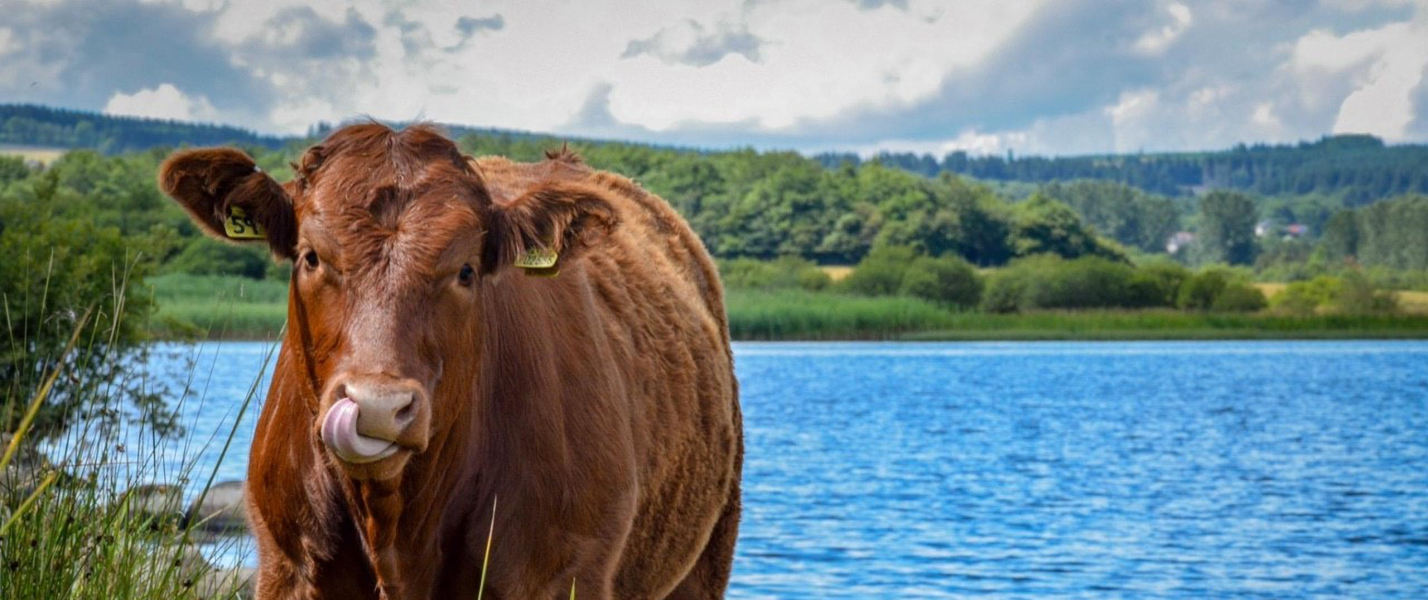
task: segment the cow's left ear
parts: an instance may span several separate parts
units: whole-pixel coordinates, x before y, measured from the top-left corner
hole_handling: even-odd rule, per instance
[[[237,243],[266,241],[276,256],[291,260],[295,257],[297,227],[292,200],[282,186],[258,168],[252,158],[240,151],[229,148],[210,148],[178,152],[168,158],[160,168],[159,183],[163,191],[179,203],[202,229],[215,238]]]
[[[509,203],[492,205],[483,260],[483,271],[492,273],[511,266],[517,267],[529,275],[554,276],[563,264],[568,264],[611,233],[619,222],[614,209],[599,190],[581,184],[543,184]]]

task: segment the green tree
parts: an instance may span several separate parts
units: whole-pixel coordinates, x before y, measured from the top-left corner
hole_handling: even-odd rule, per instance
[[[849,275],[840,282],[841,287],[853,293],[871,296],[879,296],[896,295],[901,289],[904,276],[909,266],[917,257],[916,252],[908,247],[883,245],[874,247]]]
[[[0,197],[0,280],[0,303],[4,307],[6,333],[0,351],[0,431],[12,431],[18,424],[26,403],[49,371],[59,366],[63,348],[78,326],[79,333],[77,349],[64,364],[65,377],[59,379],[36,418],[34,431],[41,437],[55,435],[86,417],[103,425],[116,425],[124,416],[109,399],[117,399],[135,408],[142,419],[162,432],[172,431],[174,423],[160,396],[125,371],[134,364],[142,363],[150,348],[143,343],[146,321],[152,308],[142,280],[152,271],[155,255],[146,239],[122,235],[115,227],[101,227],[84,218],[57,216],[54,209],[55,187],[41,185],[44,193],[28,202],[12,196]]]
[[[1068,183],[1051,183],[1041,188],[1041,193],[1066,204],[1094,229],[1122,244],[1148,252],[1162,252],[1166,239],[1178,229],[1179,213],[1173,201],[1163,196],[1148,194],[1129,185],[1111,181],[1079,180]]]
[[[1083,256],[1098,256],[1120,260],[1125,260],[1124,252],[1097,238],[1095,231],[1085,226],[1076,213],[1067,206],[1039,192],[1026,201],[1016,204],[1012,212],[1013,242],[1017,255],[1023,257],[1041,254],[1052,254],[1065,258],[1075,258]]]
[[[1238,192],[1218,190],[1205,195],[1200,202],[1198,243],[1200,263],[1223,263],[1233,265],[1245,265],[1254,263],[1257,251],[1254,231],[1257,220],[1257,211],[1251,198]]]

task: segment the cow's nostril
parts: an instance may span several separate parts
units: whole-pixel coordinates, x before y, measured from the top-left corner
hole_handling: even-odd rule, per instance
[[[399,410],[395,415],[398,423],[404,423],[410,420],[414,411],[414,402],[411,402]]]

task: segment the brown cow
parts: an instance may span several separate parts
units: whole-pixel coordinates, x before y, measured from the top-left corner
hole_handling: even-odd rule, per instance
[[[293,261],[286,335],[251,449],[248,502],[259,549],[259,598],[475,598],[490,527],[494,527],[485,597],[509,599],[567,597],[573,584],[579,598],[710,598],[722,596],[729,578],[740,510],[742,428],[721,288],[713,264],[697,237],[667,204],[621,176],[593,170],[564,150],[535,165],[464,157],[453,143],[426,125],[398,131],[372,123],[344,127],[303,155],[294,181],[279,185],[236,149],[203,149],[176,153],[161,167],[160,184],[212,235],[239,239],[260,229],[276,255]]]

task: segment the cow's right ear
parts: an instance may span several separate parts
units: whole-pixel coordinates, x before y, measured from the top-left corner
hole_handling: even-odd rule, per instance
[[[160,168],[159,183],[162,190],[180,204],[197,224],[212,237],[233,242],[253,242],[266,240],[275,256],[291,260],[295,258],[297,226],[292,200],[281,185],[259,169],[253,159],[237,149],[212,148],[178,152],[168,158]]]

